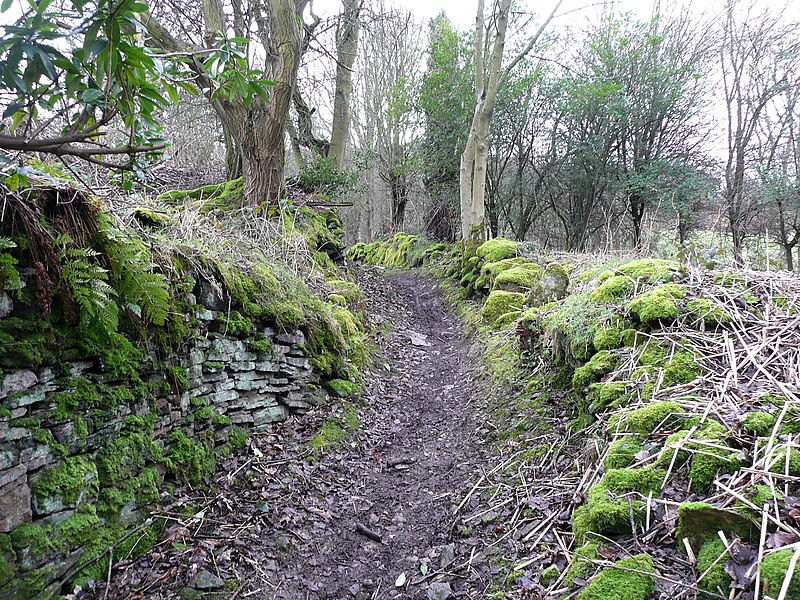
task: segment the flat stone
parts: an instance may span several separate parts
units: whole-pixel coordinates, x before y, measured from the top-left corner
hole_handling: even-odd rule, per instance
[[[4,377],[0,386],[0,398],[4,398],[10,395],[27,390],[39,383],[37,375],[32,370],[20,370],[9,374]]]
[[[26,464],[18,464],[0,472],[0,489],[19,480],[26,475],[28,470]]]
[[[270,423],[280,422],[286,420],[289,415],[289,411],[287,407],[279,405],[277,406],[268,408],[254,412],[253,417],[254,424],[257,426]]]
[[[256,371],[267,372],[277,372],[278,368],[277,364],[271,361],[261,361],[255,363],[254,368]]]
[[[20,427],[10,427],[4,438],[6,442],[11,442],[26,438],[31,437],[30,430],[26,428]]]
[[[258,390],[265,390],[268,386],[267,380],[259,380],[243,379],[235,382],[234,389],[246,392]]]
[[[207,360],[215,362],[228,362],[236,357],[236,360],[243,360],[240,355],[250,354],[254,357],[248,360],[254,360],[256,356],[251,353],[247,353],[243,342],[222,337],[213,340],[211,347],[208,352],[207,356]]]
[[[312,369],[312,366],[310,362],[307,358],[299,358],[290,356],[286,358],[286,363],[293,366],[306,370]]]
[[[224,580],[210,572],[202,568],[195,576],[192,582],[192,587],[198,590],[216,590],[224,588],[225,584]]]
[[[15,465],[19,463],[19,456],[12,446],[11,449],[0,449],[0,472],[10,468]]]
[[[223,310],[227,308],[228,300],[221,287],[201,278],[197,283],[196,288],[196,302],[212,310]]]
[[[254,371],[256,367],[255,362],[251,361],[240,361],[236,360],[229,363],[228,366],[229,369],[236,372],[249,371]]]
[[[213,404],[221,404],[233,401],[239,398],[239,393],[234,390],[223,390],[210,395]]]
[[[31,496],[30,489],[24,478],[19,484],[10,489],[4,489],[0,495],[0,532],[7,533],[11,531],[21,524],[30,522],[32,517],[31,508]]]
[[[428,587],[427,596],[427,600],[447,600],[452,597],[452,589],[449,583],[434,582]]]
[[[305,344],[305,337],[301,331],[297,331],[292,333],[284,333],[278,334],[276,338],[279,343],[284,344],[290,346],[297,346]]]
[[[77,361],[70,364],[70,368],[69,373],[71,377],[76,377],[81,375],[88,370],[92,369],[94,365],[93,361]]]
[[[13,301],[9,295],[4,292],[0,293],[0,318],[5,318],[9,316],[13,311]]]
[[[193,349],[189,354],[188,358],[190,365],[201,365],[206,359],[205,354],[202,350],[198,349]]]

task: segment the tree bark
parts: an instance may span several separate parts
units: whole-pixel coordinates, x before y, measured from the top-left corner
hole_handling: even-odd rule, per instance
[[[343,11],[336,38],[337,46],[337,58],[336,77],[331,138],[328,154],[334,161],[334,166],[341,169],[348,139],[351,119],[351,100],[353,89],[352,75],[354,62],[357,54],[360,23],[359,16],[362,6],[363,0],[343,0]]]

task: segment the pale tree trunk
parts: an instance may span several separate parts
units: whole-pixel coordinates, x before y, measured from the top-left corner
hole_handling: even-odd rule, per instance
[[[337,57],[336,78],[331,138],[328,156],[332,158],[337,169],[342,167],[349,131],[351,119],[351,100],[353,89],[352,77],[354,64],[358,48],[359,24],[359,16],[362,6],[363,0],[343,0],[343,11],[336,38],[337,48]]]
[[[491,54],[486,63],[484,0],[479,0],[476,18],[476,28],[474,44],[475,62],[476,105],[467,143],[460,162],[460,197],[462,238],[480,241],[485,238],[485,209],[486,173],[490,140],[491,121],[496,106],[498,91],[511,70],[531,51],[563,0],[559,0],[549,15],[520,54],[516,56],[506,68],[502,68],[503,54],[511,4],[511,0],[499,0],[495,20],[495,29]]]

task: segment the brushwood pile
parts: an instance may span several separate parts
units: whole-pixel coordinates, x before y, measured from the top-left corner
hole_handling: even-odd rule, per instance
[[[640,258],[630,260],[563,255],[547,258],[503,237],[480,244],[431,242],[400,232],[388,240],[351,246],[349,259],[392,268],[426,267],[442,277],[476,317],[474,325],[483,340],[513,335],[515,359],[529,366],[529,381],[519,406],[539,402],[570,417],[569,429],[579,431],[583,441],[568,478],[570,489],[562,506],[566,526],[559,528],[556,516],[531,547],[518,544],[523,555],[536,557],[511,577],[548,596],[586,600],[643,600],[660,597],[705,598],[800,598],[800,574],[794,573],[800,550],[800,280],[791,274],[708,268],[690,257],[683,261]],[[514,433],[505,422],[496,423],[505,443]]]

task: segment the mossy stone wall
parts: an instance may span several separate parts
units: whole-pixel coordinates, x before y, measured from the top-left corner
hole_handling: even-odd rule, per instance
[[[306,338],[301,331],[284,332],[262,324],[256,337],[232,328],[226,310],[210,310],[191,295],[187,298],[194,334],[186,338],[192,340],[166,358],[149,352],[137,366],[141,384],[115,378],[99,360],[88,357],[34,369],[6,369],[0,376],[0,598],[49,598],[60,591],[65,580],[79,581],[103,576],[108,567],[107,548],[143,521],[166,483],[199,482],[212,473],[217,457],[245,444],[247,432],[307,410],[326,399],[319,377],[305,351]],[[156,540],[157,522],[115,547],[115,561],[146,551]],[[82,570],[81,565],[98,556],[103,557]]]

